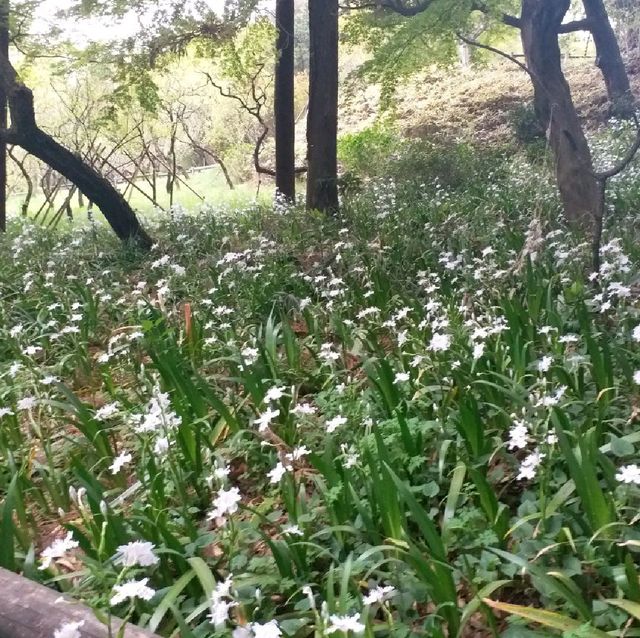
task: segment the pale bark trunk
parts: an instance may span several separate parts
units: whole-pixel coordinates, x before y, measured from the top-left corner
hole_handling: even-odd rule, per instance
[[[618,41],[605,6],[603,0],[582,0],[596,48],[597,55],[596,62],[602,73],[613,112],[622,115],[629,115],[633,110],[633,98],[629,79],[621,53]]]

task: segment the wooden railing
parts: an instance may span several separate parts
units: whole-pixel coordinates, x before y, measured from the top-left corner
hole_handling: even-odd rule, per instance
[[[53,638],[56,629],[69,622],[85,622],[80,629],[81,638],[109,638],[109,632],[106,626],[98,621],[91,609],[48,588],[6,570],[0,568],[0,638]],[[159,638],[157,635],[132,625],[126,625],[124,638]],[[116,636],[122,622],[116,619],[112,624],[112,636]]]

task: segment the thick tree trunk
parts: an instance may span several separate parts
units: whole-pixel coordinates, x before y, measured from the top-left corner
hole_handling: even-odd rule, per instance
[[[332,214],[338,212],[337,163],[338,74],[338,0],[309,0],[310,44],[310,75],[308,125],[307,129],[308,159],[307,207]]]
[[[570,0],[522,0],[521,33],[527,66],[531,73],[538,101],[549,105],[544,124],[555,159],[557,181],[567,221],[590,231],[598,214],[598,185],[594,172],[591,153],[572,99],[570,89],[562,70],[561,55],[558,38],[558,29],[570,7]]]
[[[0,136],[0,232],[6,232],[7,212],[7,143]],[[9,0],[0,0],[0,55],[5,56],[8,60],[9,52],[9,15],[10,7]],[[7,95],[0,82],[0,130],[5,131],[8,127],[8,118]]]
[[[603,0],[582,0],[596,48],[597,55],[596,62],[603,75],[613,112],[624,115],[633,112],[633,98],[629,80],[616,35],[612,26]]]
[[[276,0],[277,58],[275,73],[275,98],[274,103],[275,125],[276,167],[276,189],[283,196],[292,202],[295,198],[296,175],[295,168],[295,114],[294,91],[294,60],[295,42],[294,38],[295,20],[294,0]]]
[[[7,95],[11,119],[11,127],[0,136],[5,143],[16,144],[42,161],[72,183],[100,208],[111,227],[120,239],[132,241],[144,249],[150,249],[152,240],[142,227],[130,206],[118,190],[92,167],[40,129],[36,123],[32,91],[21,83],[7,57],[0,56],[0,84]]]

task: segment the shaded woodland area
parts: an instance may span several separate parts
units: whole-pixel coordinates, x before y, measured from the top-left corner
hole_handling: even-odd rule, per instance
[[[315,638],[631,638],[640,632],[640,5],[629,0],[0,0],[0,593],[0,637]]]

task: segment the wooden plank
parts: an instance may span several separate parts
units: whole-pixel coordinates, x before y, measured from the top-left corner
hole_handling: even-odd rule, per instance
[[[109,634],[106,627],[97,620],[92,610],[84,605],[49,588],[0,568],[0,638],[53,638],[54,631],[66,623],[85,621],[80,630],[82,638],[108,638]],[[156,635],[132,625],[127,625],[124,635],[127,638],[160,638]],[[113,624],[114,636],[122,622],[116,619]]]

